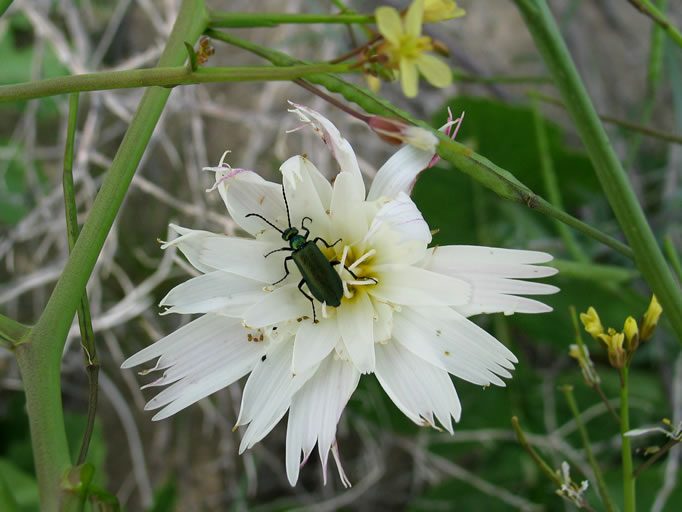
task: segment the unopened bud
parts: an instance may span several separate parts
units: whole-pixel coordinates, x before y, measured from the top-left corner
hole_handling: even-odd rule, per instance
[[[575,344],[570,345],[569,355],[577,360],[581,369],[582,376],[589,387],[593,387],[600,383],[600,379],[596,371],[593,363],[589,355],[589,352],[586,346],[581,347]]]
[[[648,308],[641,322],[640,339],[642,341],[646,341],[651,338],[655,330],[661,314],[663,310],[655,295],[653,295]]]
[[[633,317],[629,316],[625,321],[624,326],[624,332],[626,341],[626,345],[628,352],[632,352],[636,349],[639,344],[639,329],[637,323]]]
[[[434,134],[427,130],[407,123],[399,119],[389,118],[378,116],[371,116],[368,122],[371,129],[384,141],[394,145],[398,145],[406,143],[415,147],[421,149],[435,153],[438,139]]]
[[[617,332],[610,328],[609,330],[609,334],[600,334],[599,339],[605,343],[607,350],[610,364],[615,368],[621,368],[625,365],[626,355],[623,345],[625,337],[623,333]]]
[[[467,13],[464,9],[458,7],[454,0],[424,0],[424,6],[423,23],[443,21],[463,16]]]

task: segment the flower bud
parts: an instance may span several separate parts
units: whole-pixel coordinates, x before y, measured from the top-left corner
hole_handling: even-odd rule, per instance
[[[642,341],[646,341],[651,338],[656,328],[658,321],[663,310],[655,295],[653,295],[649,306],[641,322],[640,339]]]
[[[451,0],[425,0],[424,5],[424,10],[423,19],[424,23],[443,21],[466,15],[466,10],[458,7],[455,1]]]
[[[586,383],[590,387],[600,384],[600,380],[589,354],[588,348],[584,346],[581,347],[575,344],[570,345],[569,356],[575,358],[578,362],[580,366],[582,375]]]
[[[603,333],[599,335],[599,339],[606,345],[610,364],[615,368],[621,368],[625,365],[626,355],[623,345],[625,337],[623,333],[617,332],[610,327],[608,335]]]
[[[628,352],[632,352],[636,349],[639,344],[639,329],[637,323],[631,315],[625,321],[624,327],[624,331],[625,337],[627,343],[626,345]]]
[[[421,149],[435,153],[438,142],[438,138],[432,133],[427,130],[407,123],[399,119],[376,116],[371,116],[368,122],[370,128],[384,141],[394,145],[398,145],[406,143],[415,147]]]
[[[595,309],[591,305],[588,309],[587,313],[580,313],[580,319],[583,324],[585,329],[595,340],[599,341],[599,336],[604,333],[604,329],[602,325],[599,317]]]

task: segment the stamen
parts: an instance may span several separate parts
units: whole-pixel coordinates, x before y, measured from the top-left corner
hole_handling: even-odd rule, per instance
[[[220,160],[218,165],[219,167],[223,167],[226,156],[230,153],[231,153],[231,150],[226,150],[223,154]],[[229,165],[226,166],[229,167]]]
[[[326,301],[325,300],[322,304],[322,314],[323,318],[328,318]]]
[[[361,263],[368,258],[376,254],[376,250],[375,249],[371,249],[371,250],[367,252],[353,263],[349,268],[350,271],[352,271]]]
[[[348,281],[344,280],[342,280],[342,284],[344,292],[344,297],[349,299],[353,296],[350,291],[348,285]]]
[[[339,265],[339,270],[338,272],[340,276],[342,272],[345,268],[345,263],[349,250],[349,246],[345,245],[344,248],[341,259]]]
[[[368,285],[372,284],[377,284],[374,280],[370,279],[365,279],[367,280],[361,280],[345,281],[342,283],[357,286]]]

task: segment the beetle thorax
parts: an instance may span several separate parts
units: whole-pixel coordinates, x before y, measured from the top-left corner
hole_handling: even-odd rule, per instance
[[[290,227],[283,231],[282,237],[285,241],[289,242],[290,246],[293,250],[297,250],[303,247],[307,241],[307,237],[300,235],[298,229],[294,227]]]

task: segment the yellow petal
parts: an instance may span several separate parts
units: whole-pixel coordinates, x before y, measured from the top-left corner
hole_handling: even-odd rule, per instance
[[[417,38],[421,35],[424,10],[424,0],[414,0],[408,9],[405,18],[405,32],[411,36]]]
[[[439,59],[431,55],[421,54],[416,61],[417,68],[428,82],[437,87],[448,87],[452,82],[452,72],[449,66]]]
[[[376,9],[375,14],[377,27],[382,36],[393,45],[399,46],[400,38],[404,33],[401,19],[397,10],[391,7],[380,7]]]
[[[407,97],[412,98],[416,96],[418,91],[418,73],[415,64],[411,61],[403,58],[400,62],[400,75],[401,83],[404,93]]]

